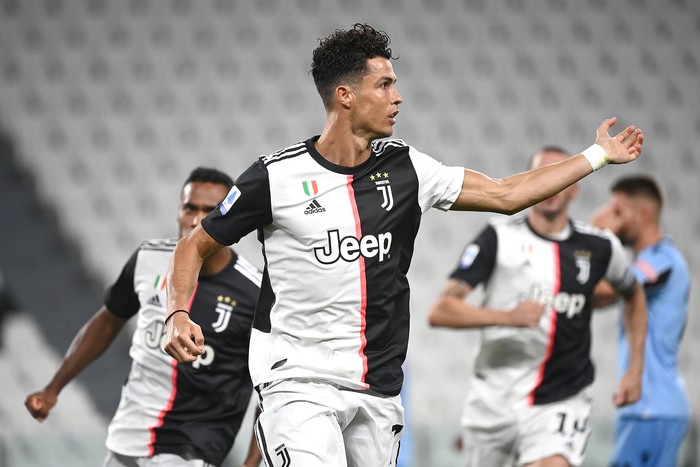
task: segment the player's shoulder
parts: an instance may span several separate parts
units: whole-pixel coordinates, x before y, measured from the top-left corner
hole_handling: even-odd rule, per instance
[[[682,252],[678,248],[670,237],[662,237],[658,242],[649,248],[645,249],[640,253],[646,253],[652,255],[665,255],[681,261],[685,261]]]
[[[177,238],[167,238],[163,239],[154,239],[144,240],[139,246],[138,251],[161,251],[171,253],[175,248],[177,244],[178,240]]]
[[[130,267],[138,270],[166,267],[178,242],[178,238],[163,238],[159,239],[154,239],[144,240],[133,253],[129,260]]]
[[[618,256],[624,252],[624,248],[620,240],[611,230],[598,228],[582,221],[572,220],[571,223],[573,230],[572,240],[583,247],[593,249],[597,251],[608,252],[614,256]]]
[[[487,219],[487,226],[497,231],[505,231],[512,230],[527,229],[527,221],[525,216],[495,216]]]
[[[617,241],[617,237],[608,229],[602,229],[594,226],[583,221],[573,219],[571,222],[572,227],[577,234],[590,236],[596,238],[598,238],[609,241]]]
[[[645,261],[652,262],[657,262],[673,264],[677,267],[684,269],[687,269],[687,262],[681,251],[676,246],[672,240],[668,237],[663,237],[660,241],[653,245],[644,249],[639,253],[638,258]]]
[[[409,148],[409,145],[402,140],[393,138],[395,139],[387,139],[377,140],[372,142],[372,149],[376,157],[380,157],[393,153],[391,152],[406,150]]]
[[[301,141],[289,146],[267,155],[261,155],[259,158],[260,163],[267,167],[274,163],[297,157],[308,152],[307,146],[305,141]]]

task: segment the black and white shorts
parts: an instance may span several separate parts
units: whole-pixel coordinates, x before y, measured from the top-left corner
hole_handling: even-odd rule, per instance
[[[289,379],[274,382],[259,389],[262,411],[255,425],[257,440],[267,467],[305,466],[309,467],[383,467],[396,465],[404,421],[404,413],[400,396],[385,396],[365,391],[348,390],[322,380],[298,379]]]

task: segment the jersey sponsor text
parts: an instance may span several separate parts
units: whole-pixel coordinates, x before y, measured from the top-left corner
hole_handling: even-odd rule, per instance
[[[543,291],[539,285],[533,283],[528,299],[538,302],[546,306],[551,307],[559,314],[564,314],[570,319],[581,313],[586,303],[586,295],[581,293],[576,294],[564,292],[560,292],[554,295],[548,292]]]
[[[314,249],[314,253],[317,260],[323,264],[331,264],[336,262],[340,259],[349,262],[355,261],[361,256],[367,258],[371,258],[377,256],[380,263],[388,256],[392,242],[392,236],[391,232],[382,233],[377,236],[371,234],[363,236],[359,239],[351,235],[341,238],[338,229],[327,231],[327,245],[322,248],[318,247]]]

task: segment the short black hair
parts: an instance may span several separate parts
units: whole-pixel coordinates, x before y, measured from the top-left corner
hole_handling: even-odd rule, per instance
[[[658,203],[660,208],[663,204],[663,195],[659,184],[654,177],[647,175],[632,175],[618,178],[611,187],[611,192],[616,193],[623,193],[629,196],[642,196],[653,199]]]
[[[319,40],[319,44],[313,53],[311,72],[317,89],[327,111],[332,107],[332,98],[335,88],[344,83],[352,85],[358,83],[361,78],[368,73],[367,60],[377,57],[383,57],[387,59],[393,59],[389,36],[385,33],[377,30],[368,24],[356,23],[348,30],[338,29],[325,38]]]
[[[213,168],[205,167],[196,167],[189,175],[183,184],[183,188],[189,183],[195,182],[208,183],[213,183],[225,185],[228,192],[234,186],[235,182],[233,178],[221,171]]]

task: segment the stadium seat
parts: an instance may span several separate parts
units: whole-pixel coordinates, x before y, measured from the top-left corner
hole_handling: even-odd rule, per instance
[[[174,199],[186,174],[197,165],[214,165],[237,176],[258,156],[321,132],[324,113],[309,73],[311,52],[319,37],[360,20],[374,23],[391,34],[399,89],[404,98],[395,135],[448,164],[463,165],[497,177],[524,170],[529,155],[542,144],[557,144],[578,152],[592,143],[596,125],[606,117],[618,115],[621,127],[634,122],[646,131],[645,154],[635,167],[609,168],[585,180],[575,210],[584,220],[607,195],[609,184],[618,174],[651,170],[668,190],[668,208],[664,216],[665,228],[688,255],[697,277],[700,259],[694,246],[700,241],[700,211],[693,205],[698,197],[697,171],[700,165],[696,142],[700,136],[700,12],[692,0],[589,0],[582,2],[551,0],[460,1],[435,0],[326,2],[317,0],[239,2],[231,0],[210,1],[0,0],[0,125],[11,133],[20,151],[22,168],[33,174],[39,196],[55,212],[61,228],[83,248],[81,261],[107,285],[142,238],[176,234]],[[477,335],[460,336],[426,328],[425,313],[466,242],[482,227],[487,215],[428,213],[419,236],[412,268],[413,320],[410,360],[414,366],[413,421],[427,427],[438,419],[454,424]],[[453,393],[436,396],[432,378],[461,379]],[[614,343],[607,334],[594,343],[614,353]],[[449,465],[439,460],[422,457],[423,465]],[[683,363],[689,369],[690,346],[686,344]],[[700,387],[698,375],[688,375],[694,388]],[[688,329],[700,330],[698,319]]]

